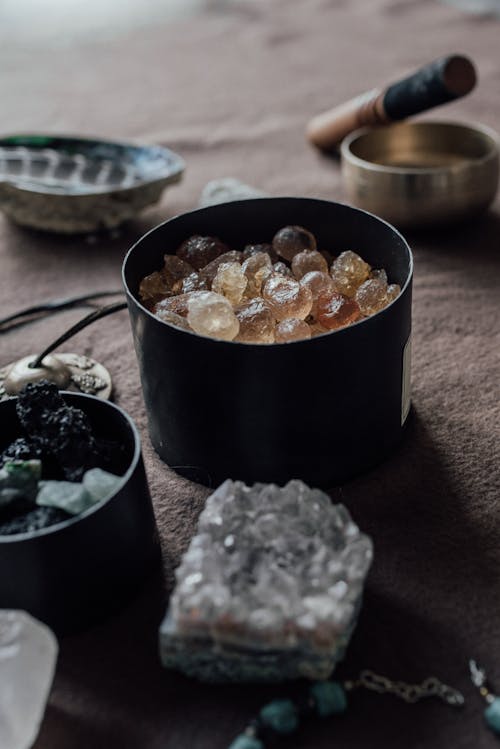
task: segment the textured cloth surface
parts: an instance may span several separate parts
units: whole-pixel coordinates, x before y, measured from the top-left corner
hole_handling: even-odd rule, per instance
[[[435,118],[474,120],[500,127],[498,22],[426,0],[308,0],[300,3],[241,0],[222,11],[210,9],[198,16],[144,26],[128,33],[52,47],[21,46],[5,34],[0,47],[3,132],[76,132],[165,143],[187,159],[186,179],[166,192],[163,202],[113,239],[65,239],[17,229],[0,217],[0,316],[37,300],[119,286],[122,255],[135,238],[160,220],[195,206],[205,182],[228,174],[275,195],[301,195],[343,199],[338,162],[319,155],[304,142],[304,127],[310,115],[372,87],[397,79],[430,59],[455,50],[471,55],[477,63],[481,85],[471,96],[436,113]],[[485,662],[500,693],[500,506],[498,496],[498,288],[500,212],[498,200],[489,215],[464,227],[408,236],[415,253],[413,393],[414,413],[404,445],[386,464],[331,493],[346,503],[359,525],[375,539],[375,559],[360,620],[342,672],[349,675],[366,666],[398,679],[419,680],[432,673],[463,690],[468,702],[461,712],[432,701],[411,707],[386,696],[358,694],[345,717],[307,725],[288,745],[300,749],[417,748],[487,749],[497,742],[483,725],[483,704],[467,679],[468,657]],[[268,698],[281,692],[271,688],[204,687],[161,669],[157,656],[157,628],[163,613],[174,569],[191,536],[208,490],[178,477],[155,456],[148,439],[137,366],[126,312],[120,312],[82,332],[62,350],[88,353],[107,364],[114,376],[116,401],[133,416],[142,432],[144,456],[164,553],[164,580],[154,580],[121,614],[86,633],[62,640],[57,677],[35,749],[224,749]],[[74,310],[0,336],[0,365],[35,351],[84,314]]]

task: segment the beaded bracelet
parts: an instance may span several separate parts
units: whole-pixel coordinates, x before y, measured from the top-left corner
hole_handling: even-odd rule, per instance
[[[229,749],[264,749],[267,742],[275,738],[288,736],[296,731],[303,719],[314,716],[325,718],[344,713],[348,706],[347,694],[356,688],[363,688],[380,693],[390,693],[409,703],[414,703],[426,697],[437,697],[452,706],[459,707],[464,703],[463,695],[457,690],[441,682],[435,677],[429,677],[420,684],[409,684],[399,681],[394,681],[365,669],[355,681],[329,681],[315,682],[308,686],[299,700],[285,699],[276,699],[267,704],[261,709],[257,718],[250,722],[246,729],[230,744]]]

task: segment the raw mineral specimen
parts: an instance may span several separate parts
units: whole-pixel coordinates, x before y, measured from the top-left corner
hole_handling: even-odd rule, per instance
[[[29,749],[35,741],[44,713],[54,674],[58,651],[57,641],[51,631],[46,626],[22,611],[0,610],[0,748],[5,749]]]
[[[213,292],[199,292],[190,299],[188,306],[188,322],[193,331],[201,335],[227,340],[233,340],[239,332],[239,323],[230,303],[226,298]]]
[[[277,325],[275,331],[275,339],[277,343],[293,341],[310,338],[311,336],[311,330],[309,326],[305,321],[294,318],[288,318]]]
[[[83,478],[83,486],[93,501],[98,502],[110,496],[118,487],[121,477],[98,468],[87,470]]]
[[[319,297],[317,305],[317,320],[325,329],[332,330],[347,326],[360,318],[361,314],[358,304],[355,300],[341,294],[334,292],[333,294],[327,293]]]
[[[235,340],[248,343],[270,343],[274,342],[275,336],[275,322],[274,317],[268,304],[260,297],[255,297],[251,299],[235,308],[235,313],[239,321],[240,326],[238,336]]]
[[[248,488],[242,482],[227,480],[209,498],[199,520],[198,529],[176,572],[176,587],[171,597],[166,617],[160,628],[160,651],[163,664],[206,681],[279,681],[290,678],[326,679],[343,655],[354,627],[361,602],[364,581],[372,559],[371,540],[359,531],[344,506],[333,504],[327,495],[294,479],[284,487],[260,484]]]
[[[229,248],[221,242],[218,238],[212,237],[205,237],[196,235],[191,237],[184,241],[178,249],[176,254],[195,269],[199,270],[212,261],[220,255],[229,251]]]
[[[240,263],[224,263],[219,266],[212,284],[212,291],[225,297],[234,306],[240,303],[248,283],[247,279]]]
[[[57,409],[64,407],[65,403],[56,385],[47,381],[39,381],[41,382],[27,384],[20,393],[16,405],[16,412],[19,420],[24,429],[31,435],[44,430],[46,414]]]
[[[258,252],[253,254],[244,261],[242,265],[242,269],[247,279],[248,283],[245,295],[249,298],[260,296],[263,284],[268,277],[272,274],[272,265],[270,255],[264,252]]]
[[[335,257],[325,248],[316,248],[316,237],[302,226],[285,226],[276,233],[271,243],[247,244],[243,251],[230,249],[217,238],[193,236],[184,241],[175,255],[165,255],[163,268],[142,280],[140,292],[141,300],[159,318],[166,323],[210,337],[259,344],[299,340],[338,329],[373,314],[389,304],[402,291],[397,284],[388,285],[386,270],[372,268],[355,252],[348,250]],[[220,314],[207,313],[210,296],[197,297],[200,293],[215,294],[229,302],[233,316],[225,305]],[[240,321],[240,332],[235,334],[235,319]],[[187,319],[191,302],[193,310],[191,319]],[[249,303],[254,299],[259,300],[255,306]],[[324,300],[329,295],[328,310]],[[378,293],[383,286],[385,294]],[[308,323],[298,325],[297,320]],[[267,306],[262,308],[262,299]]]
[[[265,281],[262,291],[262,296],[269,305],[277,321],[281,321],[291,317],[301,319],[305,319],[311,311],[313,300],[311,290],[306,286],[301,286],[297,280],[280,275],[273,275]]]
[[[303,227],[299,226],[286,226],[279,230],[275,235],[272,242],[273,248],[277,254],[290,262],[296,254],[304,250],[316,250],[316,240],[313,234]]]
[[[338,292],[346,296],[353,297],[357,288],[368,278],[370,271],[370,267],[357,253],[350,251],[344,251],[333,262],[331,270],[331,275],[335,283]]]
[[[319,271],[324,273],[328,273],[328,265],[322,254],[315,250],[304,250],[293,257],[291,266],[294,275],[297,280],[299,280],[307,273],[314,271]]]

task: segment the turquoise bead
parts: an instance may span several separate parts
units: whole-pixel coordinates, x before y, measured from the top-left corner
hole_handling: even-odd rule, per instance
[[[275,700],[263,707],[259,714],[263,724],[269,727],[277,733],[282,734],[289,734],[293,732],[297,729],[299,723],[296,708],[292,701],[284,699],[285,700]]]
[[[324,682],[316,682],[310,688],[310,694],[314,701],[316,711],[320,717],[327,717],[331,715],[343,713],[347,707],[347,701],[345,691],[340,683],[333,681],[326,681]]]
[[[241,734],[233,741],[229,747],[229,749],[264,749],[264,745],[259,739],[243,734]]]
[[[484,714],[485,719],[488,726],[492,731],[500,735],[500,698],[496,697],[490,705],[485,709]]]

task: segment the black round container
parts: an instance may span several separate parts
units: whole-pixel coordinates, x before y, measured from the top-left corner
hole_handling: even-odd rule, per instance
[[[400,440],[409,405],[409,363],[410,357],[412,256],[407,242],[392,226],[368,213],[340,204],[307,198],[264,198],[221,204],[175,217],[150,231],[131,248],[124,261],[123,275],[152,442],[160,457],[181,473],[191,474],[193,467],[214,486],[226,478],[283,483],[292,478],[300,478],[313,485],[330,486],[360,473],[382,460]],[[182,241],[194,234],[217,236],[233,249],[242,249],[246,244],[270,241],[277,229],[289,224],[300,224],[315,233],[320,248],[336,254],[349,249],[357,252],[375,268],[386,268],[390,282],[401,284],[401,295],[388,307],[372,317],[343,329],[308,340],[284,344],[258,345],[212,340],[178,329],[158,319],[138,301],[139,280],[162,266],[164,253],[174,253]]]
[[[116,405],[83,394],[61,393],[69,404],[83,410],[89,418],[96,436],[120,442],[123,446],[123,465],[116,467],[116,471],[124,474],[118,489],[109,499],[66,521],[36,532],[0,537],[0,608],[23,609],[49,625],[59,634],[82,629],[120,607],[137,590],[159,555],[156,527],[142,459],[139,434],[130,417]],[[16,398],[0,403],[0,421],[2,425],[0,451],[22,434],[15,410]]]

